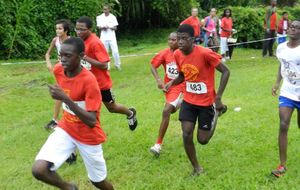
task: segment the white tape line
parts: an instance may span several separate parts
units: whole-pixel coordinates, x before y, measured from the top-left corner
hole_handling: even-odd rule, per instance
[[[235,46],[254,43],[265,41],[276,39],[279,37],[273,37],[275,38],[270,38],[258,40],[256,40],[245,42],[230,44],[227,45],[229,46]],[[29,62],[13,62],[1,63],[2,66],[16,64],[30,64],[41,63],[45,63],[45,61],[31,61]],[[119,56],[122,58],[135,57],[146,56],[155,55],[158,53],[144,53],[142,54],[135,54],[123,55]],[[208,47],[211,48],[218,48],[221,46],[211,46],[213,47]],[[110,58],[112,58],[111,56]]]

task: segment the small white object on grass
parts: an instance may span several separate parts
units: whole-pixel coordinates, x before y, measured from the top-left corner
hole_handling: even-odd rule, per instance
[[[235,106],[234,111],[237,112],[241,111],[241,107],[236,107]]]

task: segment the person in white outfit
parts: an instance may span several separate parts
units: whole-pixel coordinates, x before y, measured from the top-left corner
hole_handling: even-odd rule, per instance
[[[104,45],[108,53],[110,48],[111,49],[114,62],[116,69],[121,70],[121,64],[120,59],[117,42],[115,32],[115,30],[117,30],[118,23],[116,17],[112,14],[110,12],[110,8],[107,4],[103,8],[103,13],[100,15],[96,17],[97,27],[101,30],[100,37],[100,38]]]

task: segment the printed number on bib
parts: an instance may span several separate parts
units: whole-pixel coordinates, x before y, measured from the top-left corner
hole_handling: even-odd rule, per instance
[[[202,82],[194,83],[190,82],[186,82],[186,91],[191,93],[198,94],[203,94],[207,93],[207,88],[206,84]]]
[[[171,63],[166,65],[166,72],[167,76],[169,79],[173,79],[177,78],[179,73],[177,69],[177,66],[175,62],[173,62]]]
[[[84,60],[81,60],[81,65],[88,70],[91,70],[91,64],[88,62]]]
[[[71,110],[67,104],[63,103],[62,102],[62,106],[63,110],[73,115],[75,115],[75,113]],[[85,110],[86,105],[85,107],[85,101],[76,101],[73,103],[75,103],[81,108]]]

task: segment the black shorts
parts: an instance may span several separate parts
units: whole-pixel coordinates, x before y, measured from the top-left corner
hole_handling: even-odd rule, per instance
[[[109,90],[101,90],[102,101],[106,103],[111,103],[115,102],[115,99],[113,94],[111,90],[112,89],[107,89]]]
[[[196,124],[197,118],[198,120],[198,125],[200,129],[205,130],[210,130],[212,126],[212,124],[211,126],[215,114],[215,110],[213,105],[209,106],[199,106],[188,103],[184,101],[183,101],[181,105],[179,116],[179,120],[182,121],[187,121],[192,122]]]

